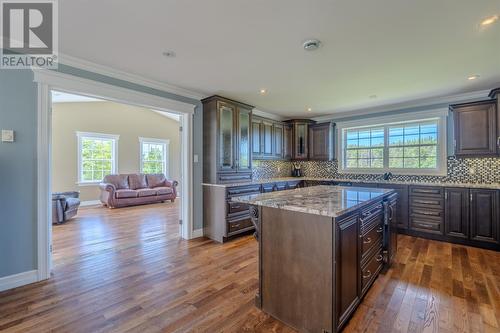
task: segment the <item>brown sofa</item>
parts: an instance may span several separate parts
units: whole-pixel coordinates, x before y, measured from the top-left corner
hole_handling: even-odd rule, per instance
[[[176,187],[179,183],[173,180],[167,180],[164,174],[116,174],[105,176],[102,183],[99,186],[101,191],[100,200],[103,204],[111,208],[115,208],[128,206],[161,202],[168,200],[174,202],[177,195]]]

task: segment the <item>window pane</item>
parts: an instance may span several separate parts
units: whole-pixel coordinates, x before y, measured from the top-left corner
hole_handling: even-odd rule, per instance
[[[389,136],[402,136],[404,135],[404,131],[403,127],[391,127],[389,130]]]
[[[353,159],[357,158],[357,150],[349,150],[349,148],[346,152],[346,158],[349,159]]]
[[[370,138],[366,138],[368,139],[359,139],[359,146],[362,147],[370,147]]]
[[[436,157],[424,157],[420,159],[420,168],[436,168],[437,166],[437,161]]]
[[[437,124],[435,123],[431,123],[433,124],[421,124],[420,127],[420,133],[437,133]]]
[[[402,136],[390,136],[389,139],[389,145],[402,145],[404,141],[404,137]]]
[[[349,168],[356,168],[357,166],[357,159],[347,159],[346,167]]]
[[[404,144],[407,145],[418,145],[419,143],[419,136],[418,134],[414,135],[406,135],[405,133],[404,140]]]
[[[353,147],[357,147],[358,145],[358,140],[356,139],[354,140],[348,140],[347,147],[349,148]]]
[[[437,147],[435,146],[421,146],[420,149],[420,156],[436,156],[437,154]]]
[[[389,158],[389,168],[403,168],[403,159],[401,158]]]
[[[405,147],[404,150],[404,158],[418,158],[419,156],[419,147]]]
[[[371,157],[372,159],[376,158],[383,159],[383,148],[377,148],[375,149],[371,149]]]
[[[371,146],[383,146],[384,144],[384,137],[372,137],[371,140]]]
[[[393,148],[389,148],[389,157],[401,157],[402,159],[404,152],[404,148],[400,147],[397,147]]]
[[[365,139],[370,138],[371,131],[369,130],[363,130],[359,131],[359,135],[358,133],[360,139]]]
[[[419,166],[419,159],[417,158],[405,158],[403,162],[404,164],[404,168],[418,168]]]
[[[367,159],[370,158],[370,150],[368,149],[359,149],[358,152],[358,157],[363,159]]]
[[[437,142],[437,133],[423,133],[425,134],[421,134],[421,144],[436,144]]]
[[[370,166],[370,160],[368,159],[360,159],[359,158],[358,163],[359,168],[369,168]]]
[[[372,165],[370,165],[374,168],[383,168],[383,159],[372,159]]]
[[[419,133],[419,125],[408,125],[410,126],[405,126],[404,130],[404,134],[405,136],[412,135],[418,135]]]
[[[81,177],[81,181],[101,181],[105,175],[112,173],[113,157],[113,150],[114,140],[105,138],[81,137],[80,140],[81,152],[80,150],[81,163],[80,167],[82,171]]]

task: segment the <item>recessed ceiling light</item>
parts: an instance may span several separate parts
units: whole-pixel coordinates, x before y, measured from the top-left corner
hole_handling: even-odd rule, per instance
[[[173,51],[166,51],[162,52],[162,55],[169,58],[172,58],[176,56],[176,53]]]
[[[499,17],[498,15],[494,15],[486,18],[481,21],[480,25],[483,27],[489,26],[497,21],[498,21]]]
[[[470,81],[472,81],[477,79],[481,76],[479,75],[471,75],[466,78]]]
[[[261,95],[263,95],[267,94],[267,90],[265,89],[260,89],[260,91],[259,91]]]
[[[312,110],[311,106],[310,108],[309,106],[307,109],[308,112],[311,112]]]
[[[303,42],[303,48],[307,51],[312,51],[317,49],[321,46],[321,42],[319,40],[315,39],[310,39]]]

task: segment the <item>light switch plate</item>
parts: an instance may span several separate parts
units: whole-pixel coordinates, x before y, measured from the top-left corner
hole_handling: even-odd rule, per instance
[[[198,163],[198,156],[199,155],[195,154],[194,153],[193,160],[194,163]]]
[[[14,142],[14,131],[12,130],[2,130],[2,137],[1,135],[2,142]]]

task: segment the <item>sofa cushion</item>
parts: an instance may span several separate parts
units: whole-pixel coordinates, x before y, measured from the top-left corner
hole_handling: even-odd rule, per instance
[[[156,196],[157,195],[157,191],[154,189],[140,189],[136,190],[138,194],[138,198],[139,197]]]
[[[106,175],[103,180],[104,183],[110,183],[114,185],[117,190],[120,189],[129,189],[128,175],[118,174],[113,174],[111,175]]]
[[[171,194],[173,193],[173,189],[170,187],[157,187],[153,189],[156,190],[158,195],[164,195]]]
[[[128,177],[130,190],[131,189],[135,190],[138,189],[147,188],[148,186],[146,179],[146,175],[144,174],[130,174]]]
[[[168,182],[164,174],[147,174],[146,176],[149,189],[150,188],[162,187],[171,186],[170,182]]]
[[[124,198],[134,198],[138,196],[138,192],[137,190],[123,189],[119,189],[121,190],[117,190],[115,193],[117,199]]]

